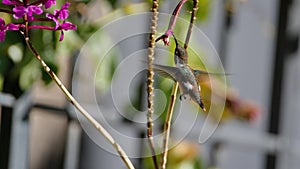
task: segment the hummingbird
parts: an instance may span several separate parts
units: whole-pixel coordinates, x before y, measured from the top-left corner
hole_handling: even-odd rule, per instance
[[[206,110],[201,98],[200,93],[201,88],[196,79],[196,77],[194,71],[187,63],[187,57],[188,59],[187,51],[182,47],[178,44],[177,40],[174,35],[173,35],[176,45],[175,51],[174,54],[174,61],[176,65],[175,67],[155,64],[153,66],[155,71],[162,75],[170,78],[179,83],[179,86],[181,90],[180,100],[189,98],[196,102],[203,110],[203,111],[207,111]]]

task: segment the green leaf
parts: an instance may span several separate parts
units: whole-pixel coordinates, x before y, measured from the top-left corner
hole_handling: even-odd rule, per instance
[[[36,79],[40,77],[40,67],[38,63],[34,61],[33,61],[24,67],[20,73],[20,77],[19,81],[21,89],[25,90],[31,87],[32,85],[36,80]]]
[[[0,73],[1,75],[5,75],[9,70],[11,68],[12,64],[11,60],[6,56],[0,56]]]
[[[3,85],[4,79],[2,75],[0,75],[0,91],[3,91]]]
[[[114,9],[117,8],[118,0],[108,0],[108,1]]]

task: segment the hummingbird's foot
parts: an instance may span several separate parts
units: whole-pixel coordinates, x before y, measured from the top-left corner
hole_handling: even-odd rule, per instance
[[[179,97],[179,98],[182,102],[183,98],[185,101],[187,98],[185,94],[181,94]]]

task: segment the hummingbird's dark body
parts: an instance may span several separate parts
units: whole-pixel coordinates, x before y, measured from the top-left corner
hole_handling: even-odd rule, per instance
[[[154,69],[160,73],[161,74],[166,75],[171,78],[178,82],[182,93],[180,96],[180,99],[184,98],[185,99],[188,97],[194,101],[205,111],[207,111],[206,110],[200,96],[200,91],[201,89],[196,79],[194,72],[194,70],[189,67],[187,63],[187,60],[188,56],[186,50],[179,45],[175,37],[174,38],[176,43],[176,47],[174,55],[174,61],[176,65],[176,67],[165,66],[161,65],[154,65]]]

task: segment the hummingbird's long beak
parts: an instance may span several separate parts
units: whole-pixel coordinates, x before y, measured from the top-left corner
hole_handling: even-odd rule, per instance
[[[177,48],[178,46],[179,45],[177,40],[174,34],[171,35],[173,36],[176,46]]]

